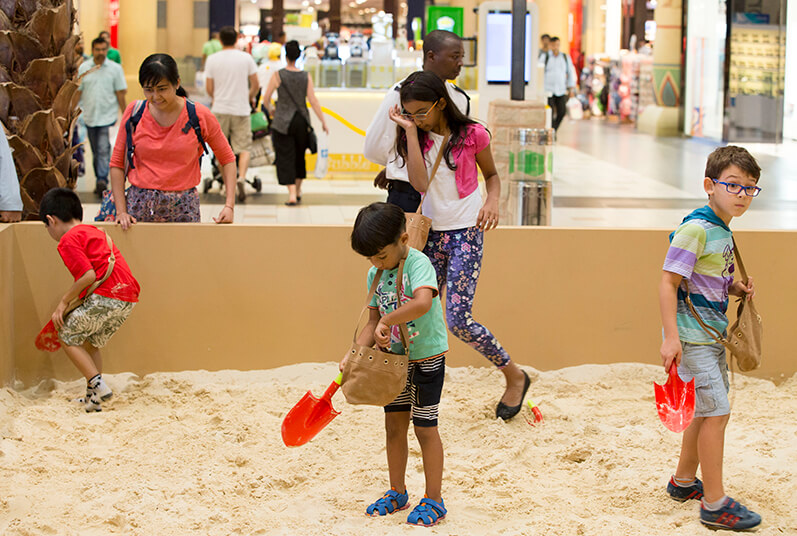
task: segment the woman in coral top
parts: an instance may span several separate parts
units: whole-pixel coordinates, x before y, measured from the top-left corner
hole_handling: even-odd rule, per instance
[[[232,223],[236,187],[236,172],[235,157],[214,116],[206,107],[187,101],[185,90],[181,87],[177,64],[171,56],[164,54],[154,54],[145,59],[140,68],[138,79],[147,100],[133,102],[125,109],[110,164],[110,179],[117,212],[116,220],[125,230],[137,222],[200,222],[199,197],[196,187],[201,180],[200,161],[205,148],[199,138],[209,145],[221,166],[226,189],[226,203],[218,217],[213,219],[217,223]],[[127,131],[132,130],[132,159],[128,159]],[[125,168],[131,186],[125,195]],[[137,116],[140,111],[140,118],[134,126],[130,119]],[[193,122],[198,122],[201,131],[195,132]],[[192,122],[192,114],[199,120]],[[196,114],[190,113],[193,105]]]

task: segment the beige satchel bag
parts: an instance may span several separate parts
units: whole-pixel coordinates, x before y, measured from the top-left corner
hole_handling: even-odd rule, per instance
[[[724,338],[718,330],[705,324],[698,314],[690,299],[687,285],[687,303],[693,315],[704,330],[717,342],[724,345],[736,359],[737,365],[740,371],[745,372],[751,371],[759,367],[762,359],[762,346],[763,326],[761,317],[754,304],[753,300],[742,297],[738,299],[737,320],[730,328],[728,337]],[[748,277],[739,250],[734,240],[734,251],[736,260],[743,282],[747,285]]]
[[[425,248],[428,238],[429,231],[431,230],[432,222],[431,218],[422,215],[422,209],[423,203],[436,173],[449,140],[450,133],[444,139],[433,166],[431,174],[428,180],[426,191],[423,195],[418,208],[415,213],[406,213],[406,230],[409,236],[408,246],[421,251]]]
[[[399,324],[405,354],[396,354],[373,347],[359,345],[356,341],[359,330],[359,324],[379,284],[383,270],[378,270],[371,285],[366,303],[355,330],[353,343],[349,351],[348,358],[344,367],[341,388],[348,403],[385,406],[391,403],[404,390],[407,380],[408,368],[409,336],[406,324]],[[399,299],[403,290],[403,270],[406,257],[400,261],[397,276],[397,295]]]

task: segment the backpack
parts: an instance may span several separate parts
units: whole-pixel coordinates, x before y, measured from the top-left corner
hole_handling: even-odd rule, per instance
[[[134,106],[131,116],[125,124],[126,138],[126,150],[128,169],[135,169],[133,158],[135,147],[133,143],[133,135],[137,126],[141,119],[146,106],[146,100],[138,100]],[[204,154],[209,154],[209,150],[206,143],[203,138],[199,121],[196,111],[196,106],[194,102],[186,98],[185,101],[189,120],[182,129],[183,134],[188,134],[188,130],[192,128],[203,151],[199,158],[201,167],[201,161]]]
[[[575,67],[571,59],[568,54],[564,52],[560,52],[560,54],[564,55],[566,61],[566,65],[570,67],[574,67],[573,68],[575,72]],[[547,70],[548,61],[550,57],[550,52],[547,52],[545,58],[545,70]]]

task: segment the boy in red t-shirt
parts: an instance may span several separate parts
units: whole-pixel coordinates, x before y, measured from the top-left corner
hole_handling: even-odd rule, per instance
[[[108,278],[90,295],[86,295],[89,286],[104,277],[109,265],[110,251],[106,234],[96,227],[82,224],[83,210],[77,195],[71,190],[64,188],[54,188],[47,192],[41,201],[39,213],[51,237],[58,242],[58,251],[64,263],[75,278],[75,282],[62,297],[52,316],[52,321],[59,333],[59,337],[69,358],[87,380],[87,389],[84,401],[86,412],[101,411],[101,402],[111,398],[112,392],[101,376],[102,362],[100,350],[125,321],[138,301],[140,287],[118,249],[113,245],[115,264]],[[85,298],[84,302],[64,318],[64,313],[70,303],[78,297]]]

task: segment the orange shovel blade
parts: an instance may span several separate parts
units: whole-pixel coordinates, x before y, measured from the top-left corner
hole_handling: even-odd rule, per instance
[[[337,390],[339,383],[333,382],[321,398],[315,398],[310,390],[302,398],[287,414],[282,424],[281,431],[282,437],[286,446],[292,447],[304,445],[314,437],[340,413],[334,410],[331,401],[331,397]]]
[[[44,327],[35,339],[35,345],[37,349],[49,352],[55,352],[61,348],[61,344],[58,338],[58,333],[51,319]]]
[[[674,364],[670,368],[668,381],[664,385],[654,384],[654,388],[657,411],[660,419],[667,429],[677,433],[684,431],[691,424],[695,410],[695,395],[694,378],[686,383],[678,377],[677,368]]]

